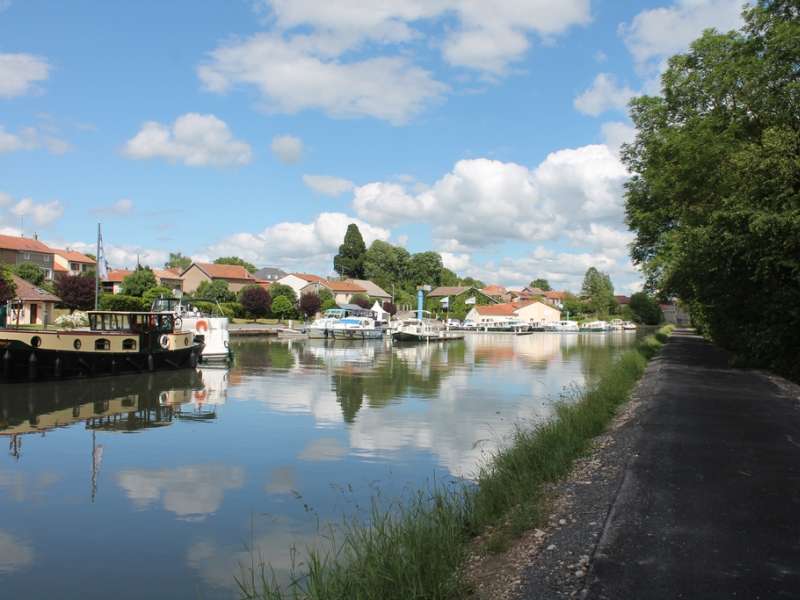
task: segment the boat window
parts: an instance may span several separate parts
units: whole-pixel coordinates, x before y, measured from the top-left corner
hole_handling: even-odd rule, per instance
[[[95,350],[99,350],[104,351],[110,350],[110,341],[104,338],[100,338],[95,341]]]
[[[123,339],[122,348],[124,350],[135,350],[136,348],[137,341],[135,339],[129,338],[124,340]]]
[[[81,340],[79,339],[75,339],[73,345],[75,349],[76,350],[80,350],[82,345]]]
[[[33,336],[31,340],[31,346],[35,348],[37,348],[41,346],[41,338],[38,336]]]

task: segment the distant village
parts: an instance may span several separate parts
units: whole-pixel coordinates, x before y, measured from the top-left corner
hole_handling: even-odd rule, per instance
[[[322,298],[322,304],[312,306],[316,312],[335,306],[360,305],[366,308],[376,304],[391,314],[409,312],[416,308],[410,302],[394,304],[398,299],[372,280],[351,278],[331,278],[300,272],[288,273],[274,266],[248,270],[245,265],[196,262],[186,259],[188,266],[152,268],[153,286],[160,291],[167,291],[176,296],[203,297],[211,290],[226,292],[215,299],[226,304],[234,317],[249,317],[237,302],[238,295],[247,288],[255,286],[293,299],[294,316],[301,316],[300,299],[310,294]],[[95,258],[69,249],[52,248],[38,239],[0,235],[0,266],[5,265],[11,273],[16,289],[13,301],[15,319],[24,324],[40,325],[52,322],[56,307],[90,309],[87,289],[81,306],[76,301],[68,302],[58,295],[59,281],[66,277],[94,275],[97,265]],[[468,285],[429,287],[425,295],[425,310],[435,317],[461,319],[481,324],[516,316],[525,321],[549,322],[569,317],[570,301],[579,299],[572,293],[531,286],[513,287],[491,284],[482,286]],[[140,300],[134,308],[113,300],[115,295],[120,302],[130,293],[125,282],[137,271],[128,269],[101,269],[99,284],[105,308],[147,309]],[[641,321],[636,314],[629,314],[630,297],[616,294],[613,299],[619,314]],[[674,305],[663,304],[660,317],[672,322],[679,318]],[[33,274],[40,273],[39,277],[25,277],[26,270]]]

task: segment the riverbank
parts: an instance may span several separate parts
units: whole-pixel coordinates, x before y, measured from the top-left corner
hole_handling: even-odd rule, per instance
[[[333,598],[356,597],[367,599],[444,598],[462,597],[470,592],[467,559],[478,544],[490,552],[501,551],[520,535],[543,522],[547,513],[547,487],[568,473],[575,460],[584,453],[591,439],[602,432],[629,395],[645,368],[647,361],[657,353],[667,334],[665,330],[640,342],[635,349],[624,352],[598,382],[556,407],[556,418],[532,430],[519,429],[508,446],[498,452],[480,472],[476,485],[431,489],[420,492],[396,508],[375,507],[369,525],[348,520],[337,532],[331,552],[315,551],[298,564],[289,590],[279,590],[267,565],[255,562],[238,578],[243,598]]]

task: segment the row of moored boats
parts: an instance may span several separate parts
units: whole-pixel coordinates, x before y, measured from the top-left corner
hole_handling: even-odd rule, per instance
[[[338,308],[328,310],[305,329],[309,338],[316,339],[351,340],[382,339],[389,336],[394,341],[446,341],[464,338],[463,334],[448,330],[443,322],[424,318],[412,318],[393,321],[385,321],[377,319],[373,311],[366,309],[359,310]]]

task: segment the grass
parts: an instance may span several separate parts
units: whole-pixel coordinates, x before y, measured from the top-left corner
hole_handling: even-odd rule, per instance
[[[671,326],[666,326],[621,355],[599,381],[557,405],[555,418],[533,428],[518,427],[509,444],[498,451],[479,473],[476,484],[451,487],[436,485],[390,507],[382,507],[374,500],[368,521],[348,520],[327,535],[325,547],[308,550],[306,560],[293,567],[289,585],[280,586],[271,567],[255,557],[236,579],[243,600],[323,600],[336,599],[377,600],[448,599],[462,597],[468,593],[463,575],[466,557],[476,536],[483,535],[487,551],[501,551],[518,535],[541,522],[547,509],[543,491],[547,484],[563,478],[570,470],[575,460],[586,452],[593,438],[605,430],[619,406],[627,400],[650,359],[657,353],[671,332]]]

